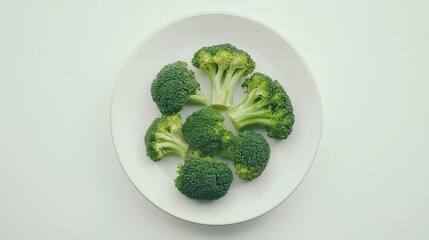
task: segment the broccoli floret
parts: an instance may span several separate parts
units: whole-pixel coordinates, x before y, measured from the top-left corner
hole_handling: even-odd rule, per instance
[[[222,150],[234,136],[232,132],[226,128],[224,120],[225,119],[221,112],[214,108],[210,106],[206,106],[194,112],[186,118],[181,131],[184,137],[190,145],[196,148],[201,150],[204,154],[210,154]]]
[[[265,169],[268,163],[270,156],[270,147],[263,135],[254,131],[245,130],[241,132],[231,141],[229,146],[220,152],[221,156],[231,159],[235,168],[238,177],[244,180],[250,181],[260,176]]]
[[[151,85],[151,95],[153,100],[157,105],[162,115],[171,115],[181,111],[186,103],[193,102],[198,104],[207,105],[207,98],[201,90],[200,85],[196,78],[195,74],[192,70],[188,69],[188,64],[183,61],[176,61],[176,62],[165,65],[158,73]]]
[[[184,163],[179,164],[177,169],[178,177],[174,180],[176,188],[182,193],[191,199],[202,200],[215,200],[225,196],[229,189],[233,180],[233,173],[226,163],[219,162],[210,156],[200,156],[200,154],[186,156]]]
[[[253,72],[255,68],[255,63],[247,52],[237,48],[230,44],[219,44],[200,48],[194,55],[192,62],[193,66],[202,70],[209,75],[211,83],[211,105],[220,108],[228,108],[233,102],[234,94],[236,86],[242,76],[244,77]]]
[[[273,80],[268,76],[261,73],[254,73],[253,75],[245,80],[242,86],[245,88],[246,97],[240,104],[231,109],[228,113],[229,117],[236,129],[239,130],[252,125],[261,126],[266,128],[268,136],[275,139],[286,139],[292,131],[295,120],[295,118],[291,101],[288,95],[281,84],[277,80]]]
[[[154,120],[146,132],[145,137],[145,141],[147,156],[154,161],[158,161],[162,159],[166,154],[170,153],[174,153],[184,158],[189,147],[189,144],[184,140],[180,134],[180,130],[182,126],[182,117],[178,114],[173,115],[164,115]]]

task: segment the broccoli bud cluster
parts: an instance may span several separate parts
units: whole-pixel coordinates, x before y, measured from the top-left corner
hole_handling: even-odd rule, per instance
[[[152,99],[159,109],[160,116],[155,119],[147,130],[145,136],[146,153],[149,158],[155,162],[159,161],[169,154],[175,154],[184,160],[178,164],[176,177],[174,183],[179,192],[192,199],[199,200],[213,200],[218,199],[226,195],[234,179],[232,168],[239,179],[249,182],[262,175],[268,164],[271,152],[269,143],[257,129],[265,129],[267,136],[274,139],[281,140],[288,138],[292,131],[295,119],[291,100],[280,82],[260,72],[254,72],[256,65],[250,54],[227,43],[203,47],[194,53],[191,63],[196,68],[207,74],[211,85],[210,102],[202,90],[194,72],[185,61],[178,61],[165,65],[158,73],[152,82],[150,90]],[[192,113],[182,122],[181,112],[189,102],[198,103],[201,107]],[[234,94],[237,84],[246,77],[242,85],[246,97],[234,106]],[[234,127],[235,133],[226,126],[223,111],[226,112]]]

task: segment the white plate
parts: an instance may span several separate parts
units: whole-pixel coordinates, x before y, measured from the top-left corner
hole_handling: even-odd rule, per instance
[[[267,26],[246,17],[223,13],[204,13],[185,17],[166,25],[144,40],[134,51],[123,68],[114,91],[111,108],[111,130],[116,151],[124,170],[135,187],[152,203],[167,213],[184,220],[200,224],[217,225],[231,224],[246,221],[262,215],[273,209],[290,196],[299,185],[307,173],[316,155],[321,135],[322,114],[320,98],[316,84],[311,73],[301,57],[288,41]],[[270,139],[272,153],[270,161],[264,173],[252,182],[244,182],[235,178],[227,195],[219,200],[208,202],[191,200],[177,191],[174,185],[177,164],[182,161],[179,157],[172,156],[155,163],[147,158],[144,143],[144,134],[153,119],[159,116],[159,111],[151,100],[150,85],[156,74],[165,64],[180,60],[186,61],[195,72],[202,86],[203,91],[209,96],[209,82],[206,75],[191,66],[190,62],[195,51],[204,46],[219,43],[230,43],[248,52],[256,63],[256,71],[262,72],[281,82],[291,98],[295,111],[296,121],[293,132],[287,140],[277,142]],[[189,105],[182,113],[184,118],[198,107]],[[237,100],[233,103],[238,103],[243,94],[241,87],[237,86]]]

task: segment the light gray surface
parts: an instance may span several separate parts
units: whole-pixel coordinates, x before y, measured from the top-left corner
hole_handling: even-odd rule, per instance
[[[429,203],[429,157],[427,137],[429,133],[429,67],[429,27],[429,1],[266,1],[258,2],[221,0],[214,2],[192,1],[53,1],[0,1],[0,239],[209,239],[347,239],[429,239]],[[159,210],[141,196],[128,180],[118,161],[112,144],[109,126],[110,99],[121,68],[134,48],[153,31],[179,17],[201,11],[226,11],[253,17],[279,31],[301,52],[315,76],[321,93],[324,115],[322,141],[315,163],[303,183],[289,199],[273,211],[253,221],[231,226],[213,227],[190,224],[174,218]]]

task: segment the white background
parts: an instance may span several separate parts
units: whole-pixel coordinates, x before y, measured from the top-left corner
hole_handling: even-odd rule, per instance
[[[206,1],[67,1],[12,1],[0,0],[0,239],[189,239],[325,239],[329,240],[358,239],[429,239],[429,16],[429,1],[382,1],[338,1],[232,1],[228,0]],[[129,55],[140,42],[161,26],[177,18],[201,11],[225,11],[255,18],[281,33],[300,51],[315,76],[321,94],[323,110],[323,131],[319,151],[310,172],[298,190],[284,203],[264,216],[242,224],[214,227],[188,223],[166,214],[147,201],[131,184],[116,157],[110,134],[110,101],[117,78]]]

